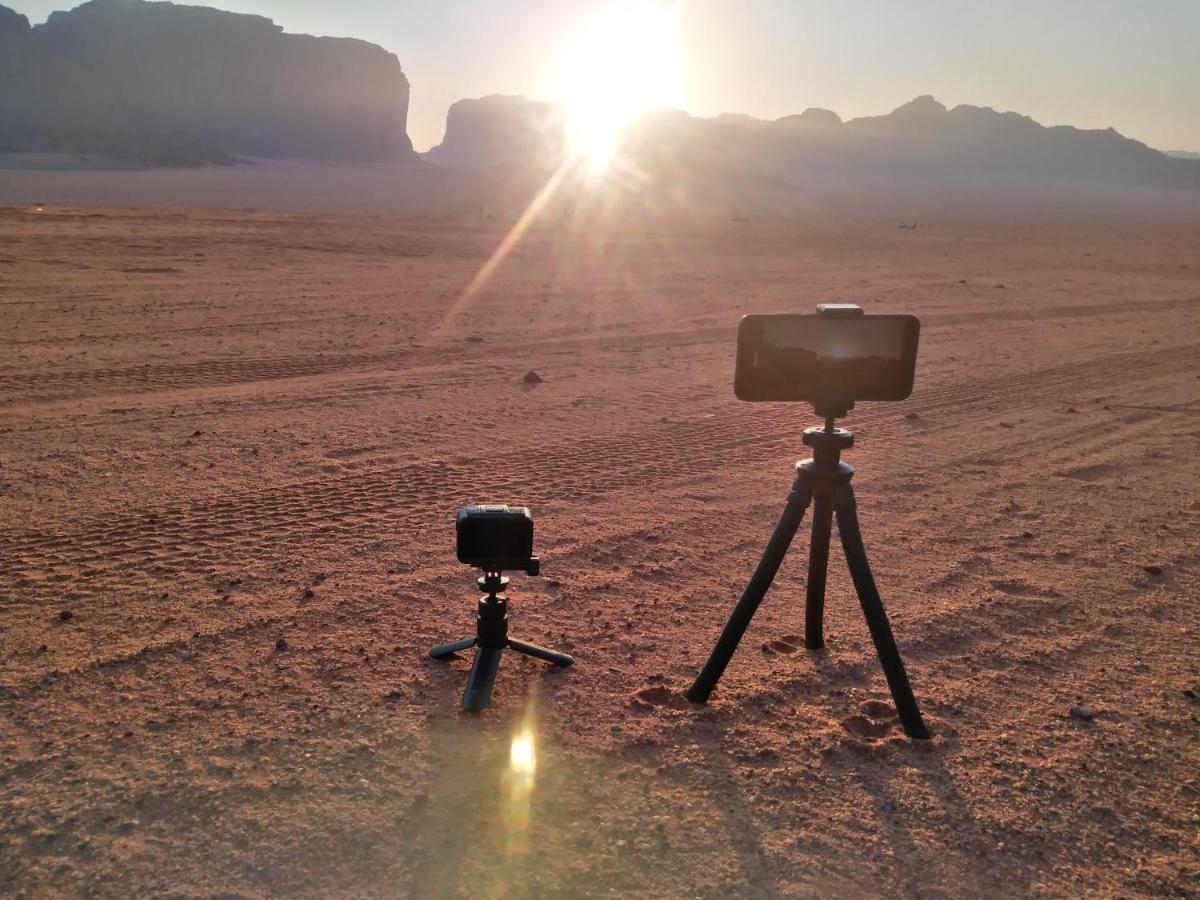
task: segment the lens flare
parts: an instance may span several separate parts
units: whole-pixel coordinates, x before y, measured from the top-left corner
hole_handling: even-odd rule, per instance
[[[507,854],[511,857],[522,856],[529,851],[529,835],[532,815],[531,806],[537,771],[537,751],[534,724],[534,713],[531,705],[516,728],[511,739],[509,762],[504,778],[507,796],[505,815]]]
[[[534,735],[527,724],[513,737],[510,754],[510,771],[518,779],[532,781],[535,776],[537,762]]]
[[[648,0],[631,0],[612,4],[585,22],[565,47],[551,82],[551,95],[565,106],[569,150],[587,159],[593,172],[603,171],[618,146],[623,130],[641,115],[653,109],[683,106],[683,82],[677,36],[678,4],[666,5]]]

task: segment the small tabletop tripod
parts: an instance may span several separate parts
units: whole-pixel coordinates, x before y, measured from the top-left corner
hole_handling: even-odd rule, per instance
[[[824,647],[823,628],[824,599],[832,520],[836,512],[840,537],[847,563],[904,730],[912,738],[929,738],[929,733],[922,718],[868,562],[858,522],[855,497],[850,482],[855,469],[840,460],[840,452],[853,446],[853,433],[834,427],[834,417],[828,416],[824,428],[810,428],[804,431],[803,443],[813,448],[813,458],[796,464],[797,474],[782,516],[753,575],[702,671],[686,694],[690,702],[705,703],[723,673],[776,574],[811,501],[814,508],[807,583],[805,646],[811,650]]]
[[[502,595],[511,579],[494,572],[489,572],[477,579],[478,588],[488,595],[478,603],[477,636],[433,648],[429,653],[431,658],[440,660],[473,647],[477,648],[464,695],[463,710],[476,713],[489,705],[502,650],[509,649],[563,667],[572,665],[572,656],[508,637],[507,601]]]

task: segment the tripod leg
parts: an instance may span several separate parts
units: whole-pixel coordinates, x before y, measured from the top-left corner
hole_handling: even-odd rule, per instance
[[[562,667],[568,666],[573,663],[573,659],[570,655],[551,650],[526,642],[514,639],[509,639],[508,644],[509,648],[515,651],[553,664]]]
[[[871,571],[862,538],[856,511],[856,504],[852,487],[846,482],[837,487],[836,509],[840,536],[846,559],[876,649],[905,732],[912,738],[924,739],[929,737],[929,732],[922,718]]]
[[[813,521],[809,557],[808,578],[806,588],[806,609],[805,646],[809,649],[820,649],[824,647],[823,624],[827,569],[832,528],[833,511],[831,498],[825,490],[819,490],[813,496]]]
[[[766,549],[749,583],[735,608],[707,662],[685,695],[691,702],[702,703],[706,702],[728,664],[751,620],[772,582],[801,522],[812,496],[811,488],[805,478],[798,476],[789,495],[786,507],[769,541]]]
[[[438,646],[429,651],[429,656],[434,659],[444,659],[455,653],[474,647],[477,639],[473,637],[444,645]]]
[[[464,695],[463,710],[470,712],[480,711],[489,705],[492,691],[501,655],[501,648],[482,647],[477,648]]]

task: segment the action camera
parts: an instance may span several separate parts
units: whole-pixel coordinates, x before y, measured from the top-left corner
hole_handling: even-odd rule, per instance
[[[457,557],[460,562],[493,573],[517,570],[535,576],[539,571],[539,560],[533,553],[533,518],[528,508],[504,505],[474,505],[461,508],[456,517],[456,543]]]

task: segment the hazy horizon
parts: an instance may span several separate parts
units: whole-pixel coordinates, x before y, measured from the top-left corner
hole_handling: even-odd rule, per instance
[[[736,8],[708,0],[693,0],[680,10],[677,49],[681,74],[678,106],[699,117],[733,111],[771,120],[812,107],[829,108],[845,118],[883,114],[919,95],[931,94],[950,107],[966,103],[1023,113],[1047,125],[1108,128],[1161,150],[1200,150],[1200,57],[1190,45],[1200,30],[1200,4],[1181,0],[1134,3],[1117,0],[1068,0],[1050,7],[1024,0],[1007,5],[1003,11],[931,0],[917,0],[902,7],[872,0],[849,3],[748,0]],[[433,6],[348,0],[335,6],[316,0],[216,0],[190,4],[267,16],[290,32],[353,37],[376,43],[397,55],[412,87],[407,131],[419,151],[441,141],[447,108],[456,100],[498,93],[556,100],[555,62],[588,17],[612,3],[593,0],[568,5],[545,0],[516,0],[502,8],[473,0],[453,0]],[[5,4],[40,24],[54,10],[74,9],[78,2],[8,0]]]

